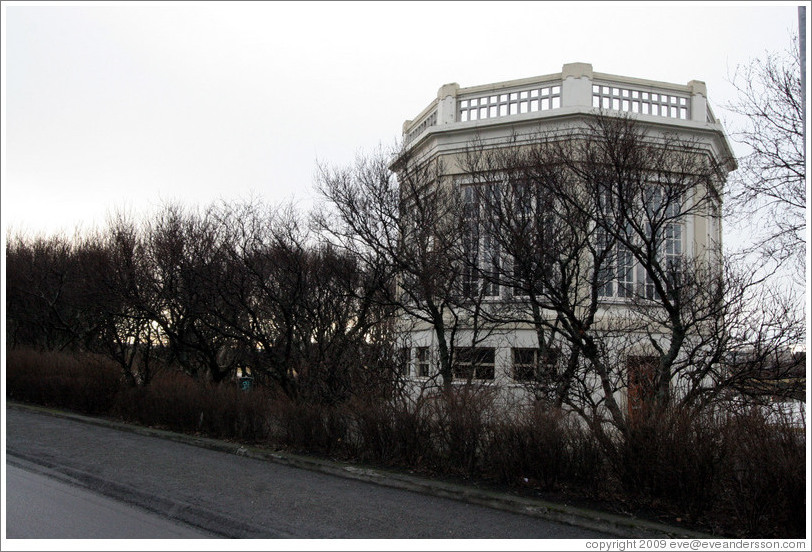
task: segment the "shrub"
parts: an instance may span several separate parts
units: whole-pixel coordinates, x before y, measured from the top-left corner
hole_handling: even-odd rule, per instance
[[[233,383],[209,384],[178,372],[163,371],[146,387],[124,387],[116,366],[99,356],[13,349],[7,353],[7,398],[96,415],[112,415],[134,423],[218,438],[276,445],[302,452],[412,469],[443,475],[485,478],[506,484],[529,486],[539,490],[605,498],[692,521],[718,533],[747,537],[803,538],[805,529],[805,433],[784,419],[770,420],[760,411],[693,416],[675,410],[631,425],[627,434],[618,433],[602,446],[583,423],[559,410],[540,407],[510,411],[494,406],[494,390],[472,385],[455,385],[451,390],[414,399],[387,400],[379,394],[357,395],[348,403],[328,405],[292,399],[260,387],[243,393]]]
[[[721,430],[729,455],[722,478],[724,489],[722,496],[722,508],[732,517],[728,525],[741,536],[752,537],[803,538],[805,534],[806,514],[805,494],[806,484],[806,447],[804,433],[784,419],[771,423],[760,411],[755,410],[731,417]]]
[[[621,497],[638,506],[652,506],[719,532],[745,537],[803,538],[805,529],[805,435],[786,421],[771,422],[758,410],[745,413],[728,412],[725,416],[705,414],[690,418],[685,412],[668,412],[654,419],[632,425],[627,435],[617,440],[616,447],[609,455],[613,475],[620,483]]]
[[[348,448],[347,439],[349,434],[347,417],[337,407],[313,404],[293,400],[283,397],[279,397],[274,403],[271,415],[275,429],[273,439],[278,443],[297,451],[327,455],[340,455],[345,454]]]
[[[123,391],[113,410],[114,414],[128,421],[189,433],[201,433],[215,438],[238,439],[252,443],[268,440],[268,422],[270,401],[268,393],[260,388],[245,393],[232,383],[210,384],[198,381],[185,374],[176,372],[157,376],[148,387],[130,388]]]
[[[397,465],[415,468],[429,468],[437,463],[437,452],[434,446],[436,425],[430,418],[426,401],[419,396],[414,402],[406,400],[394,402],[382,400],[368,400],[355,402],[350,409],[353,417],[356,437],[355,442],[355,455],[360,461],[391,465]]]
[[[613,462],[617,476],[624,490],[632,499],[666,506],[675,510],[675,515],[697,520],[704,516],[713,506],[719,491],[717,483],[719,471],[726,452],[720,438],[718,424],[715,419],[709,416],[689,417],[685,412],[667,411],[661,415],[632,423],[628,432],[618,443]]]
[[[488,475],[510,485],[530,485],[546,491],[560,490],[565,487],[578,487],[595,491],[595,484],[602,479],[603,467],[600,452],[590,435],[576,422],[559,409],[548,409],[537,405],[515,418],[502,417],[498,422],[491,425],[487,451],[482,455],[486,463],[485,470]]]
[[[435,396],[430,403],[430,416],[437,422],[437,445],[448,473],[472,477],[476,473],[487,433],[487,424],[494,418],[494,391],[480,386],[464,384],[453,388]]]
[[[28,349],[8,351],[6,361],[6,375],[7,397],[12,400],[33,403],[95,415],[108,412],[114,403],[122,386],[118,376],[117,367],[103,357],[90,354],[68,354],[56,352],[44,352]]]

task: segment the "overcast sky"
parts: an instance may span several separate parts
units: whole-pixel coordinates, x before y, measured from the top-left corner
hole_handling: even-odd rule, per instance
[[[797,31],[797,6],[790,3],[698,3],[467,2],[123,3],[50,4],[3,2],[3,105],[2,216],[4,229],[51,233],[103,225],[107,213],[118,208],[146,214],[169,200],[194,205],[258,195],[271,202],[297,201],[304,207],[310,206],[316,162],[346,166],[357,154],[392,145],[400,138],[402,123],[424,109],[444,83],[457,82],[463,87],[558,72],[564,63],[589,62],[596,71],[684,84],[693,79],[705,81],[716,115],[730,121],[722,106],[734,96],[727,79],[737,64],[789,46],[789,34]]]

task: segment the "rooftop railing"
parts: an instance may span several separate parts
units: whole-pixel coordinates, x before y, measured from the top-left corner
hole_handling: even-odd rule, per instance
[[[689,119],[690,103],[691,99],[689,94],[672,91],[641,89],[643,87],[635,87],[625,86],[610,82],[592,85],[592,107],[607,110],[611,110],[685,120]]]
[[[499,123],[499,119],[545,117],[567,108],[588,108],[629,113],[641,116],[715,124],[707,105],[705,84],[699,81],[690,81],[687,86],[592,72],[590,64],[576,63],[564,65],[562,73],[461,89],[456,83],[443,86],[438,93],[438,97],[415,119],[404,123],[403,133],[405,144],[410,143],[429,130],[440,126],[458,123],[480,124]]]
[[[546,83],[504,92],[490,93],[464,94],[457,97],[457,121],[462,122],[490,119],[561,108],[561,81],[554,81]]]
[[[412,131],[411,129],[405,137],[406,143],[410,142],[428,128],[437,125],[437,110],[434,109],[421,119],[419,123],[413,126]]]

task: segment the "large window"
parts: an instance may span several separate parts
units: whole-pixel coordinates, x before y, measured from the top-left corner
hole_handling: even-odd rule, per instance
[[[560,353],[558,349],[548,349],[544,354],[537,348],[512,348],[513,360],[513,379],[517,381],[546,381],[552,378],[557,374],[557,370]]]
[[[478,279],[477,267],[479,259],[479,206],[476,195],[476,189],[471,185],[462,187],[463,201],[464,232],[463,241],[466,258],[462,283],[464,296],[469,297],[477,295]]]
[[[463,212],[465,233],[463,240],[466,256],[462,286],[465,297],[475,297],[481,294],[486,297],[495,297],[500,295],[500,287],[498,281],[500,270],[500,246],[496,238],[493,218],[484,210],[484,205],[497,200],[498,184],[487,184],[483,185],[466,185],[462,187],[463,201]],[[480,201],[481,196],[486,201]]]
[[[619,220],[614,218],[610,209],[603,210],[601,225],[596,231],[597,251],[605,256],[599,269],[598,296],[624,298],[637,297],[656,300],[657,293],[652,276],[635,257],[630,246],[634,246],[644,253],[650,249],[655,251],[655,261],[668,279],[678,277],[683,252],[684,234],[681,197],[668,192],[664,187],[652,185],[646,188],[638,205],[623,211],[636,214],[637,220]],[[620,238],[612,238],[608,228]]]
[[[512,259],[513,297],[528,297],[531,291],[537,296],[543,293],[545,289],[554,279],[556,263],[561,253],[562,238],[556,230],[556,218],[561,212],[557,207],[551,193],[546,191],[543,186],[537,182],[526,181],[508,182],[507,195],[514,215],[509,223],[510,240],[508,246]]]
[[[597,248],[597,258],[601,264],[598,270],[598,295],[602,297],[611,297],[615,296],[616,261],[614,253],[616,249],[613,241],[607,232],[602,228],[598,228],[596,233],[597,239],[596,250]]]
[[[483,225],[482,248],[482,261],[481,268],[483,280],[483,295],[489,297],[495,297],[500,295],[499,279],[500,275],[500,246],[496,236],[497,229],[492,213],[483,212],[482,216],[484,221]],[[489,184],[482,187],[482,192],[486,194],[485,205],[495,205],[499,200],[499,193],[498,184]]]
[[[495,352],[494,348],[474,347],[457,348],[453,370],[454,378],[460,380],[467,380],[471,379],[484,380],[493,380],[495,372]]]

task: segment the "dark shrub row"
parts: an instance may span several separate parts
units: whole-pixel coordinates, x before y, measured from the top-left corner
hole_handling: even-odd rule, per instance
[[[690,418],[683,413],[672,412],[651,425],[634,427],[627,438],[620,441],[609,456],[612,466],[610,472],[616,476],[623,496],[633,505],[654,505],[666,508],[692,523],[707,523],[712,529],[732,532],[740,536],[804,536],[806,514],[805,501],[805,431],[784,420],[771,424],[760,410],[751,410],[734,414]]]
[[[426,474],[462,478],[564,496],[588,498],[633,511],[655,513],[672,523],[679,521],[718,534],[751,537],[803,537],[805,529],[805,434],[787,423],[771,424],[758,412],[724,416],[690,418],[675,412],[600,447],[591,432],[560,411],[539,408],[509,413],[494,406],[493,397],[485,390],[459,386],[452,395],[396,401],[356,398],[351,402],[330,406],[299,402],[261,388],[245,393],[232,383],[207,384],[175,371],[158,375],[149,387],[124,387],[118,383],[116,367],[94,356],[10,351],[7,360],[7,398],[115,418],[145,425],[379,465],[411,469]]]
[[[6,392],[7,399],[66,409],[86,414],[107,414],[114,406],[117,395],[121,388],[118,369],[103,357],[89,354],[66,354],[55,352],[37,352],[29,350],[7,350]]]

